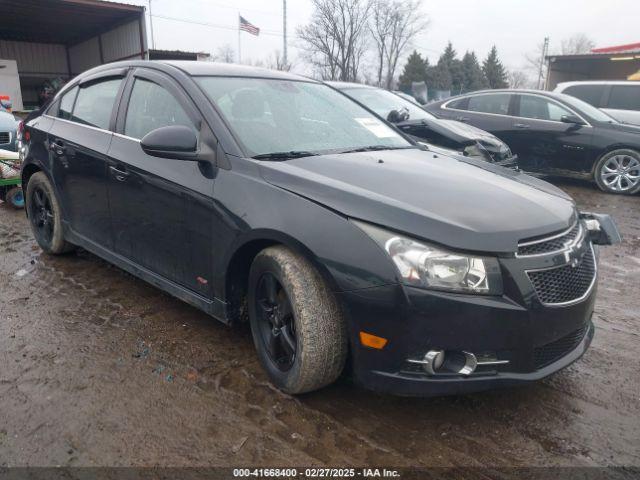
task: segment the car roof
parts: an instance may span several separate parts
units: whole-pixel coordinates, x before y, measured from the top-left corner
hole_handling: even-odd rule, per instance
[[[554,91],[556,91],[561,88],[566,88],[571,86],[580,85],[629,85],[640,86],[640,81],[632,81],[626,80],[610,81],[586,80],[584,81],[571,81],[558,83]]]
[[[364,84],[350,82],[334,81],[325,81],[324,83],[329,85],[339,90],[346,89],[362,88],[365,89],[379,89],[379,87],[372,86]]]
[[[447,102],[454,99],[467,97],[476,95],[481,94],[504,93],[515,94],[532,94],[545,96],[556,99],[561,100],[566,97],[565,95],[557,92],[552,92],[543,90],[531,89],[488,89],[484,90],[481,90],[470,92],[455,96],[453,96],[441,101],[442,103]]]
[[[287,72],[251,66],[226,63],[199,61],[147,60],[130,60],[105,64],[94,68],[80,74],[78,78],[94,75],[98,73],[116,68],[145,67],[152,67],[169,72],[173,69],[178,69],[190,76],[222,76],[252,78],[265,78],[320,83],[315,80],[299,75],[294,74]]]

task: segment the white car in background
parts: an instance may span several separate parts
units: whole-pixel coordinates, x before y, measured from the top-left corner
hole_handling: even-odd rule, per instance
[[[601,109],[620,122],[640,125],[640,81],[577,81],[569,82],[559,83],[554,91],[570,95],[578,98],[596,107]]]

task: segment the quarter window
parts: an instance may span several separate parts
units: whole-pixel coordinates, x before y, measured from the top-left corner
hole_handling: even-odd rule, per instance
[[[81,87],[78,93],[77,98],[73,112],[73,116],[72,120],[88,125],[103,129],[109,129],[110,121],[114,104],[122,79],[117,78],[90,84],[89,86]]]
[[[568,115],[572,114],[569,111],[557,104],[542,97],[526,95],[520,97],[520,109],[519,116],[527,118],[544,120],[561,121],[562,116]]]
[[[142,79],[136,79],[130,98],[126,117],[124,133],[129,137],[140,139],[153,130],[166,126],[181,125],[195,129],[192,121],[173,95],[164,88],[155,83]]]
[[[72,112],[75,99],[78,91],[78,87],[75,87],[69,91],[62,96],[60,103],[57,116],[63,119],[70,120],[72,117]]]
[[[631,85],[627,86],[619,85],[612,86],[608,104],[608,108],[624,110],[635,110],[640,111],[640,85]]]
[[[508,115],[511,96],[510,94],[489,94],[485,95],[470,96],[467,110],[477,112]]]
[[[582,100],[596,107],[600,106],[601,99],[604,88],[604,85],[575,85],[567,88],[562,92]]]

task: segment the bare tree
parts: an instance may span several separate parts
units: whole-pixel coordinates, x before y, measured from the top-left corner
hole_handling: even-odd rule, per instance
[[[509,70],[508,75],[508,79],[509,87],[513,89],[517,89],[528,88],[531,86],[531,80],[524,70]]]
[[[224,44],[219,47],[214,55],[212,55],[212,60],[215,61],[225,63],[233,63],[236,57],[235,52],[233,48],[230,44]]]
[[[298,29],[298,36],[308,59],[324,79],[348,81],[353,81],[357,79],[361,60],[366,48],[368,19],[371,11],[371,0],[311,0],[314,9],[310,23]]]
[[[595,43],[584,33],[577,33],[568,38],[562,40],[561,45],[561,54],[565,55],[569,55],[582,54],[588,53],[595,47]]]
[[[293,65],[289,60],[286,64],[284,61],[284,59],[279,50],[275,50],[271,56],[266,59],[266,68],[283,71],[290,71]]]
[[[393,83],[398,62],[415,37],[428,26],[428,21],[420,11],[422,0],[372,0],[372,7],[370,31],[373,37],[376,49],[376,69],[378,85],[390,89]]]

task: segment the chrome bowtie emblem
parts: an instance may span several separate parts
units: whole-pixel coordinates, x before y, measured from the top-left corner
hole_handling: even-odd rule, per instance
[[[566,263],[570,264],[571,268],[575,268],[580,264],[580,259],[577,255],[583,244],[575,245],[577,244],[571,245],[570,241],[564,244],[565,248],[564,252],[564,256]]]

